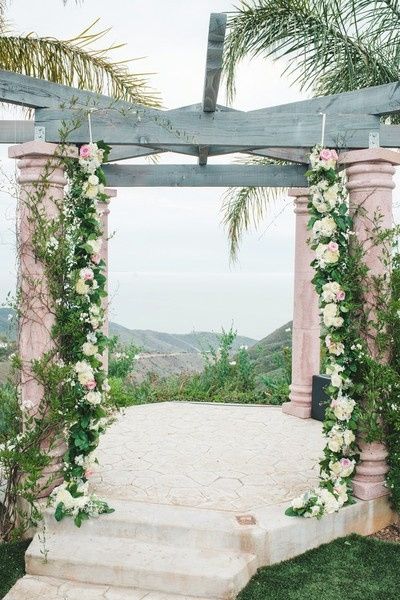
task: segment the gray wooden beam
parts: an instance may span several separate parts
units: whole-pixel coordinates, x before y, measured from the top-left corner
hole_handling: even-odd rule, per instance
[[[356,113],[380,115],[396,113],[400,112],[400,82],[396,82],[333,95],[318,97],[306,100],[256,110],[251,112],[268,115],[283,112],[291,112],[294,114],[311,112],[316,113],[336,114],[339,113]]]
[[[209,113],[214,113],[216,109],[219,88],[223,65],[223,52],[227,21],[227,16],[223,13],[211,13],[210,17],[209,26],[207,50],[205,75],[203,91],[203,98],[202,107],[204,112]],[[199,146],[199,165],[206,165],[209,149],[207,146]]]
[[[211,13],[210,17],[208,39],[205,76],[203,94],[203,112],[215,112],[223,64],[223,52],[227,19],[226,13]]]
[[[16,144],[34,140],[34,122],[27,120],[0,120],[0,144]]]
[[[148,108],[142,105],[114,99],[108,96],[55,83],[46,80],[23,75],[10,71],[0,70],[0,101],[13,104],[35,108],[53,108],[76,106],[98,107],[103,108],[107,107],[122,110],[137,110],[141,111],[145,110],[147,114],[156,114],[160,111],[158,109]]]
[[[138,119],[136,115],[122,115],[118,112],[105,109],[92,114],[92,128],[94,137],[100,137],[111,145],[136,145],[148,147],[179,146],[226,146],[244,150],[269,147],[300,148],[311,147],[321,140],[321,119],[319,115],[307,114],[296,115],[285,113],[278,114],[273,118],[266,118],[263,114],[229,112],[203,113],[190,113],[168,114]],[[379,118],[369,115],[353,114],[351,115],[336,115],[334,119],[328,119],[325,132],[325,142],[328,146],[342,148],[364,148],[369,146],[369,132],[379,130]],[[73,110],[38,109],[36,113],[36,124],[46,127],[46,141],[57,142],[64,122],[75,123],[75,127],[68,136],[70,143],[85,143],[89,137],[88,127],[86,115]]]
[[[107,180],[107,184],[111,187],[247,187],[302,187],[308,185],[305,177],[306,167],[295,165],[280,166],[276,165],[211,165],[204,166],[193,165],[105,165],[104,169]]]

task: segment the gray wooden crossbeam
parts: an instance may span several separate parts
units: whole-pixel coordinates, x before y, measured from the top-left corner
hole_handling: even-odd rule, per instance
[[[264,115],[251,113],[219,112],[211,114],[186,112],[138,119],[136,115],[123,115],[118,112],[105,109],[92,114],[92,128],[94,137],[100,137],[111,145],[136,145],[148,147],[179,146],[225,146],[244,150],[269,147],[297,148],[310,147],[321,141],[321,116],[312,114],[294,115],[290,113],[280,113],[271,118],[266,119]],[[328,119],[325,132],[325,142],[328,146],[342,148],[364,148],[369,146],[369,135],[371,131],[379,131],[379,118],[370,115],[352,114],[350,115],[335,115],[335,119]],[[46,141],[57,142],[64,122],[75,123],[75,128],[69,133],[68,140],[72,143],[85,143],[89,137],[88,127],[86,115],[74,110],[38,109],[36,113],[36,124],[46,128]]]
[[[308,185],[305,177],[306,167],[298,165],[208,165],[204,167],[197,165],[105,165],[104,169],[109,187],[247,187],[302,187]]]
[[[64,105],[67,108],[73,106],[100,107],[113,107],[120,110],[144,110],[143,105],[128,102],[120,100],[116,100],[108,96],[59,84],[9,71],[0,70],[0,101],[17,105],[33,108],[59,108]],[[156,114],[163,111],[151,108],[145,108],[147,114]]]
[[[205,76],[203,92],[203,112],[214,112],[216,108],[219,88],[223,64],[223,52],[226,28],[227,18],[226,13],[211,13],[210,17],[208,39]]]
[[[211,13],[210,17],[209,26],[207,50],[205,75],[203,91],[203,97],[202,108],[205,113],[212,113],[216,110],[218,94],[223,66],[223,52],[227,21],[227,16],[223,13]],[[203,145],[199,147],[199,165],[206,165],[209,151],[209,146]]]
[[[310,99],[256,110],[250,112],[268,115],[277,113],[290,111],[294,114],[307,112],[332,114],[341,113],[356,113],[380,115],[387,115],[400,112],[400,82],[395,82],[373,87],[327,96],[317,97]]]

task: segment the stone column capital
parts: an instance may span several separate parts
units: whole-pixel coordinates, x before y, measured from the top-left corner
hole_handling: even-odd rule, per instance
[[[350,165],[361,163],[369,163],[384,162],[389,163],[394,166],[400,165],[400,152],[378,147],[379,148],[373,148],[349,151],[340,153],[338,163],[346,167]]]

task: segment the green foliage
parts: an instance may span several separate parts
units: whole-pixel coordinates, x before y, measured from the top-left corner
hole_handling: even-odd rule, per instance
[[[21,418],[21,414],[18,402],[17,390],[16,385],[9,382],[0,384],[0,446],[12,437],[16,436],[20,432]]]
[[[148,88],[147,79],[144,74],[131,73],[129,69],[129,61],[112,61],[109,55],[121,48],[124,44],[112,44],[102,49],[97,46],[110,31],[110,28],[97,30],[98,19],[73,38],[65,40],[59,40],[53,37],[40,37],[32,32],[26,35],[14,34],[10,31],[9,23],[4,18],[5,3],[1,4],[0,11],[0,68],[66,85],[99,93],[107,93],[111,97],[150,106],[159,106],[159,101],[156,94]]]
[[[261,568],[239,595],[237,600],[386,600],[398,600],[400,561],[400,549],[399,544],[379,541],[371,538],[352,535],[321,546],[291,560],[267,567]]]
[[[108,374],[110,378],[119,378],[123,379],[133,372],[135,362],[139,352],[139,348],[133,344],[126,346],[121,346],[116,335],[109,340],[109,361]]]
[[[261,57],[271,59],[292,82],[305,89],[309,89],[316,95],[334,94],[398,81],[400,77],[398,54],[398,33],[400,25],[400,10],[397,0],[269,0],[242,0],[228,18],[228,34],[224,49],[224,66],[229,98],[235,94],[235,75],[238,64],[245,58]],[[244,188],[231,191],[225,204],[224,221],[228,232],[232,254],[236,256],[243,233],[252,227],[257,228],[265,215],[273,194],[272,188]]]
[[[23,541],[8,543],[0,543],[0,598],[3,598],[19,578],[25,574],[25,552],[31,540],[25,540]]]
[[[191,374],[185,373],[164,378],[158,377],[151,373],[140,383],[133,383],[126,377],[111,377],[109,382],[111,389],[110,396],[113,406],[120,408],[140,404],[167,401],[193,401],[241,403],[248,404],[279,404],[288,397],[288,385],[290,378],[287,374],[287,361],[291,361],[289,349],[285,353],[285,357],[275,364],[277,369],[282,369],[285,373],[283,378],[278,374],[265,385],[255,374],[254,362],[245,346],[240,347],[238,351],[234,351],[236,336],[236,332],[231,329],[220,334],[218,347],[209,346],[208,350],[203,352],[205,367],[201,373]]]

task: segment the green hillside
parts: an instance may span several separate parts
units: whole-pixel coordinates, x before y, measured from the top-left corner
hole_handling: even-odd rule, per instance
[[[128,344],[132,343],[148,352],[172,353],[181,352],[198,352],[208,349],[210,345],[214,347],[218,345],[218,334],[210,332],[194,332],[186,334],[172,334],[149,330],[133,330],[112,322],[110,322],[110,335],[117,335],[120,339],[122,343]],[[9,320],[9,315],[14,313],[10,308],[0,308],[0,335],[6,336],[10,339],[15,339],[16,331],[14,322]],[[234,346],[235,351],[242,345],[253,346],[257,340],[243,336],[237,336]]]
[[[291,348],[292,342],[292,322],[290,321],[276,330],[252,346],[249,350],[250,357],[255,366],[257,374],[265,374],[274,372],[282,368],[283,352],[283,347]]]

